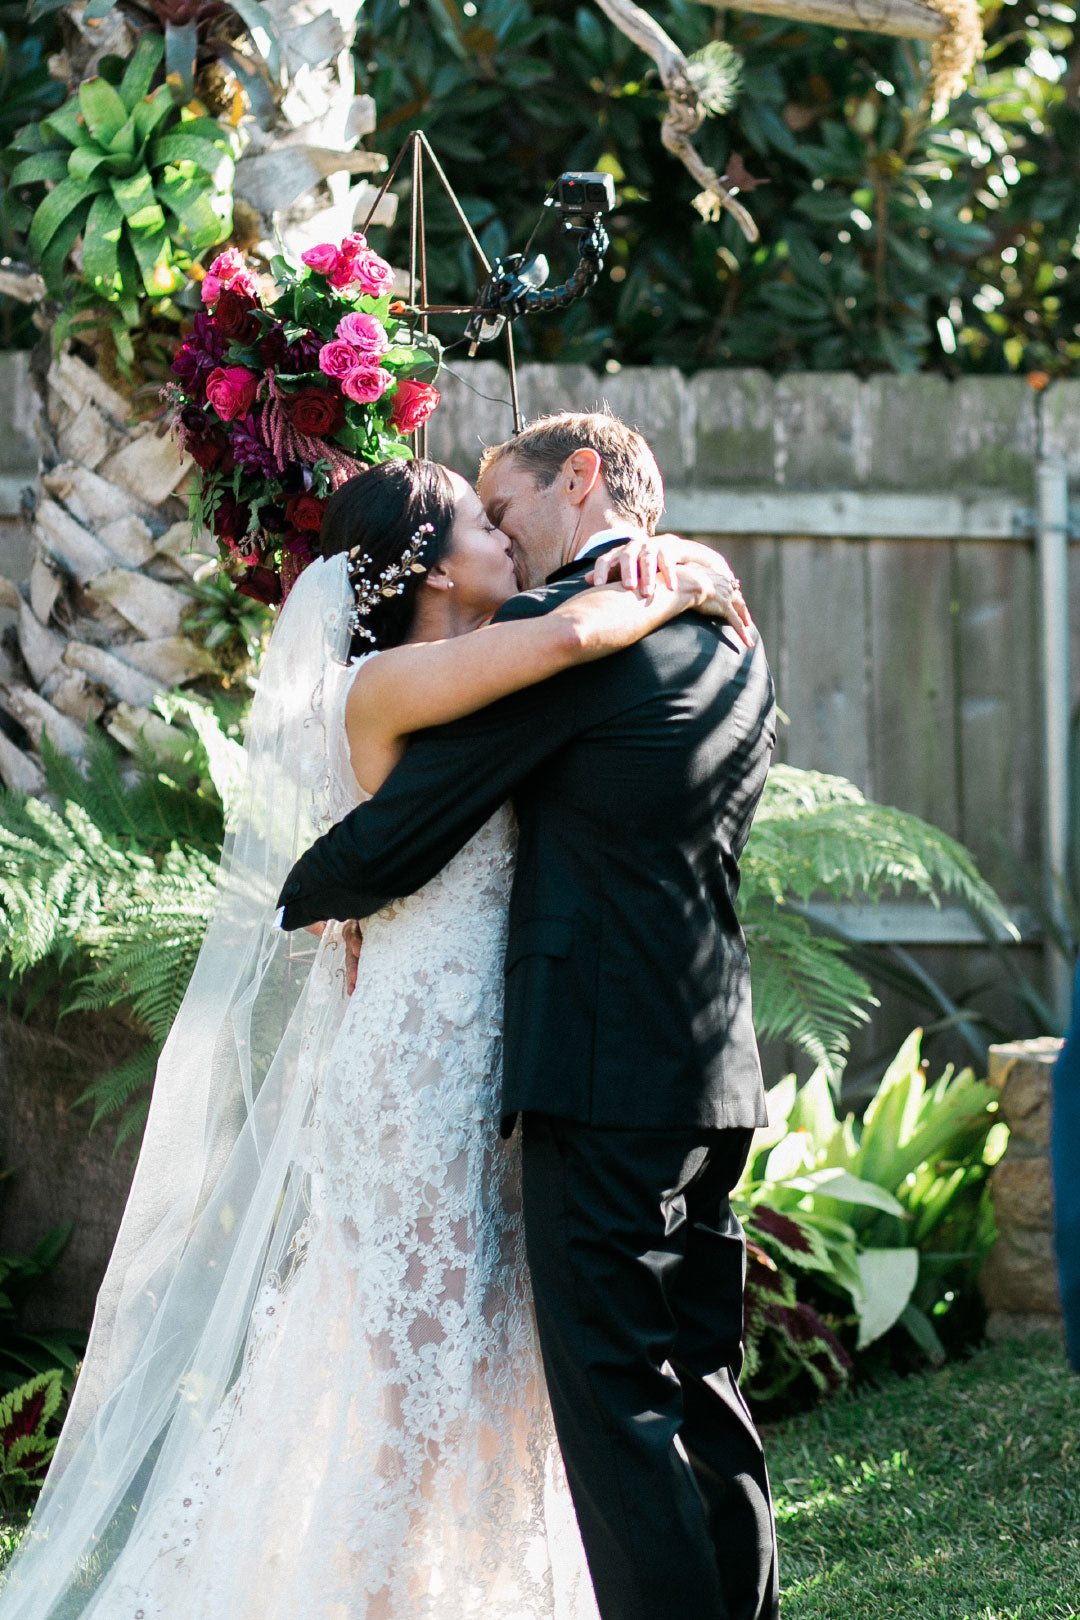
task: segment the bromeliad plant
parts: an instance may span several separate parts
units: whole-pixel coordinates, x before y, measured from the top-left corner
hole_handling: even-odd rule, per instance
[[[163,62],[164,42],[158,34],[144,34],[129,62],[113,56],[102,59],[99,75],[82,83],[74,96],[40,122],[22,129],[4,156],[10,183],[5,205],[9,226],[26,234],[29,252],[54,298],[75,290],[53,334],[57,344],[103,303],[116,307],[118,331],[138,325],[141,300],[168,301],[182,288],[197,257],[226,237],[232,226],[231,182],[239,143],[235,130],[189,106],[179,107],[168,84],[152,87]],[[74,290],[68,287],[66,271],[81,238],[81,274]]]
[[[769,1126],[757,1136],[736,1197],[750,1236],[761,1227],[773,1257],[853,1323],[856,1351],[862,1351],[899,1326],[923,1354],[939,1360],[946,1352],[939,1331],[957,1300],[969,1293],[994,1231],[985,1187],[989,1170],[1004,1149],[1007,1132],[996,1120],[996,1093],[967,1069],[956,1075],[949,1068],[929,1087],[921,1059],[921,1030],[916,1030],[900,1049],[860,1122],[850,1114],[839,1120],[826,1075],[819,1070],[801,1090],[791,1074],[768,1097]]]
[[[314,544],[329,493],[369,464],[412,454],[407,438],[430,416],[440,398],[430,380],[438,370],[439,346],[401,318],[405,307],[391,298],[393,271],[356,232],[337,246],[324,243],[305,252],[300,270],[278,256],[271,264],[276,287],[265,299],[257,277],[233,248],[215,258],[201,286],[205,308],[171,366],[177,381],[167,389],[179,443],[198,465],[199,476],[191,498],[193,529],[209,529],[217,540],[225,567],[243,593],[269,603],[281,601],[314,555]]]

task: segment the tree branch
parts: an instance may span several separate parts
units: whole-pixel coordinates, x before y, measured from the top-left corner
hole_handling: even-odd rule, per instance
[[[663,86],[669,97],[669,107],[662,126],[661,135],[664,146],[682,162],[703,189],[694,205],[707,217],[717,217],[722,209],[734,216],[747,241],[758,241],[759,232],[755,222],[722,177],[706,164],[691,143],[707,114],[693,83],[686,56],[655,20],[632,0],[597,0],[597,4],[618,29],[642,49],[656,63]]]

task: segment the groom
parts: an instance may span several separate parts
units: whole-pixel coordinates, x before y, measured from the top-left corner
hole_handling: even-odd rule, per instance
[[[739,861],[774,748],[774,688],[760,643],[748,651],[722,621],[687,613],[616,656],[579,666],[465,719],[418,735],[379,792],[318,840],[296,864],[282,891],[283,927],[368,915],[428,882],[509,796],[521,827],[506,957],[504,1131],[522,1114],[524,1220],[541,1347],[561,1446],[602,1620],[776,1620],[779,1598],[772,1508],[761,1444],[739,1389],[745,1238],[728,1200],[766,1110],[753,1027],[746,948],[735,913]],[[664,503],[659,469],[643,438],[610,415],[567,413],[541,420],[484,455],[478,489],[491,519],[515,543],[531,588],[498,611],[499,621],[545,614],[606,570],[603,554],[628,536],[653,533]]]

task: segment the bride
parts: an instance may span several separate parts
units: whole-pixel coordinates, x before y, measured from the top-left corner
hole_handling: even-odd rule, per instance
[[[38,1506],[0,1594],[0,1620],[595,1620],[596,1610],[552,1426],[533,1327],[519,1208],[517,1144],[497,1135],[503,951],[514,847],[513,813],[505,806],[425,889],[367,919],[354,993],[341,925],[292,937],[274,927],[273,899],[299,851],[382,783],[414,731],[467,714],[570,665],[624,648],[690,606],[731,615],[727,582],[669,554],[653,595],[596,586],[544,617],[498,626],[485,622],[517,589],[513,551],[465,480],[430,462],[391,462],[356,477],[328,503],[319,558],[302,575],[281,612],[260,674],[247,742],[243,790],[223,855],[214,911],[188,991],[161,1057],[143,1147],[69,1413]]]

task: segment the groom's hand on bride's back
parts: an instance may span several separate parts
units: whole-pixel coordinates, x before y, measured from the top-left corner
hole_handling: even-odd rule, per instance
[[[346,951],[347,994],[351,995],[356,987],[359,958],[364,935],[357,919],[348,919],[342,925],[342,938]],[[305,926],[305,930],[320,939],[327,925],[323,920]]]
[[[678,588],[678,569],[690,568],[707,580],[707,593],[696,609],[710,616],[720,617],[731,626],[745,646],[755,645],[756,631],[738,579],[722,554],[708,547],[673,534],[658,536],[638,536],[603,554],[587,576],[594,584],[603,585],[618,578],[625,587],[648,599],[652,596],[659,580],[672,589]]]

